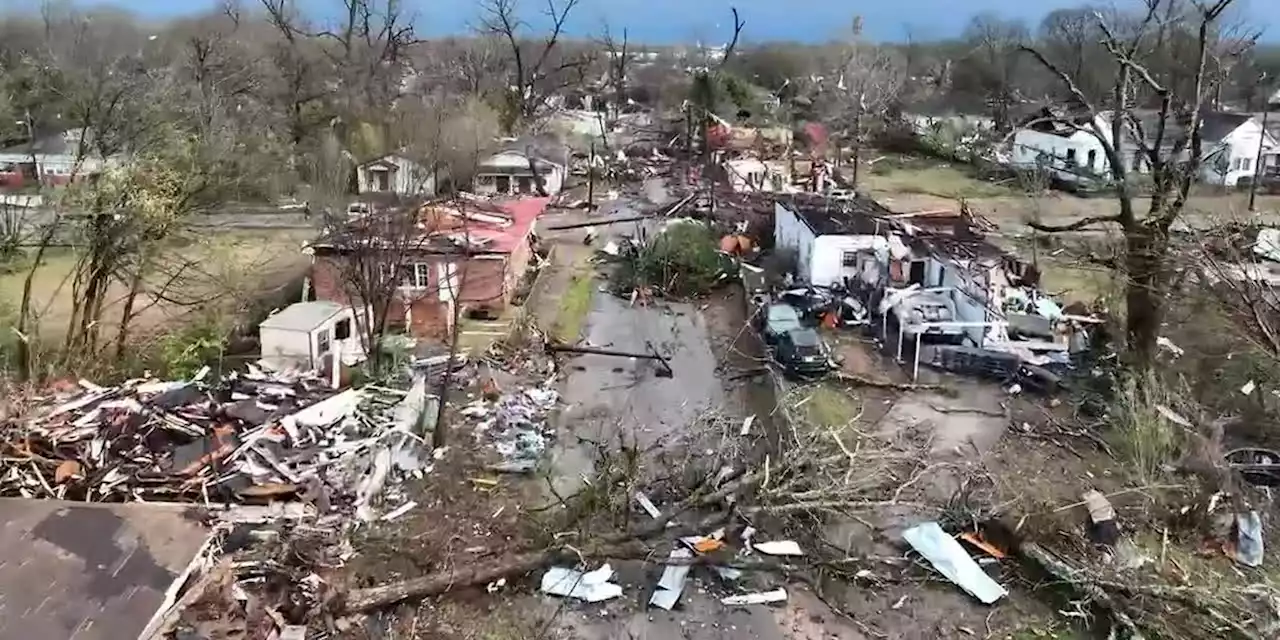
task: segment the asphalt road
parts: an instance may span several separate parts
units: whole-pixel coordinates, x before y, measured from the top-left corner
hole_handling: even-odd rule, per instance
[[[645,449],[675,441],[705,412],[731,404],[719,375],[709,322],[693,304],[667,303],[633,307],[627,302],[597,288],[586,323],[586,344],[611,350],[645,352],[651,346],[668,357],[673,376],[658,376],[659,365],[649,360],[582,354],[566,362],[567,376],[561,391],[566,410],[562,412],[559,438],[553,452],[553,482],[561,496],[572,494],[591,473],[594,443],[626,443]],[[555,637],[588,640],[638,639],[651,640],[863,640],[855,631],[822,624],[836,617],[809,593],[789,589],[790,600],[784,607],[725,607],[698,571],[691,574],[676,610],[670,612],[645,606],[659,569],[653,562],[614,562],[625,595],[618,601],[558,611],[559,601],[546,602],[547,615],[556,615]],[[668,203],[671,199],[661,180],[649,180],[644,186],[642,199],[617,201],[596,216],[620,217],[635,214],[637,208]],[[619,234],[636,232],[633,223],[600,227],[597,247]],[[564,232],[577,241],[581,230]]]

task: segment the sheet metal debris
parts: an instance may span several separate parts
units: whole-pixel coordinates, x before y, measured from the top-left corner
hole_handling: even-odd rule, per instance
[[[754,550],[766,555],[779,556],[803,556],[804,554],[798,543],[789,540],[755,543],[753,546]]]
[[[985,604],[992,604],[1007,594],[1006,590],[989,577],[965,551],[958,542],[949,535],[935,522],[926,522],[906,530],[903,535],[908,544],[930,562],[937,571]]]
[[[787,601],[787,592],[783,587],[769,591],[722,597],[721,603],[728,606],[740,606],[781,602]]]
[[[540,588],[543,593],[582,600],[588,602],[599,602],[622,596],[622,589],[620,585],[610,582],[614,575],[613,570],[607,563],[598,569],[585,573],[577,570],[560,567],[551,567],[542,576]]]
[[[690,569],[690,565],[687,561],[693,558],[693,553],[686,548],[674,548],[669,555],[669,559],[680,561],[666,566],[649,601],[651,605],[670,611],[678,601],[683,591]]]

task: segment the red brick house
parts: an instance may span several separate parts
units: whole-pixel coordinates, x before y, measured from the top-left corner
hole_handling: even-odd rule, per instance
[[[453,304],[462,304],[464,313],[499,314],[510,302],[528,268],[533,254],[536,222],[549,203],[551,198],[523,198],[498,202],[476,199],[455,204],[433,203],[422,206],[414,213],[421,236],[408,244],[402,237],[386,257],[386,285],[395,285],[395,295],[387,314],[389,326],[403,327],[415,337],[442,338],[449,335]],[[360,286],[353,283],[359,264],[354,257],[379,251],[372,241],[342,242],[333,235],[313,243],[312,279],[317,299],[329,300],[362,308],[359,298]],[[398,276],[389,275],[393,266],[399,271]]]

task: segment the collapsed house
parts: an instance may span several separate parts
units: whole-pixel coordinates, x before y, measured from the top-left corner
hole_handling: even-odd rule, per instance
[[[402,326],[414,337],[441,338],[453,332],[454,305],[460,305],[465,313],[488,316],[498,315],[510,304],[533,259],[536,221],[547,208],[550,198],[523,198],[498,202],[473,198],[451,203],[430,203],[411,212],[410,229],[399,223],[383,228],[382,217],[364,218],[335,229],[309,246],[313,258],[312,275],[317,299],[355,307],[369,314],[367,296],[381,294],[371,290],[370,281],[384,281],[393,290],[387,321],[394,326]],[[386,214],[404,216],[405,211]]]
[[[861,197],[839,200],[798,195],[776,200],[774,219],[775,248],[789,253],[797,280],[818,287],[833,287],[856,294],[879,318],[880,338],[900,360],[910,352],[915,373],[922,362],[943,368],[984,373],[983,368],[1067,365],[1071,353],[1084,351],[1085,326],[1094,319],[1067,313],[1038,289],[1039,272],[987,241],[981,233],[989,224],[966,213],[895,214],[870,198]]]

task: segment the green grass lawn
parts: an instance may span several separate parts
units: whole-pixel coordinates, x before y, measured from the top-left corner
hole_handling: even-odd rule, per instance
[[[568,287],[561,298],[552,330],[553,336],[561,342],[572,343],[578,340],[583,329],[587,316],[590,311],[595,282],[592,272],[585,265],[576,266]]]
[[[984,181],[972,176],[961,167],[945,164],[931,164],[911,163],[910,165],[860,172],[859,186],[873,192],[888,193],[911,193],[932,195],[947,198],[990,198],[1017,195],[1014,189],[1003,184]]]

